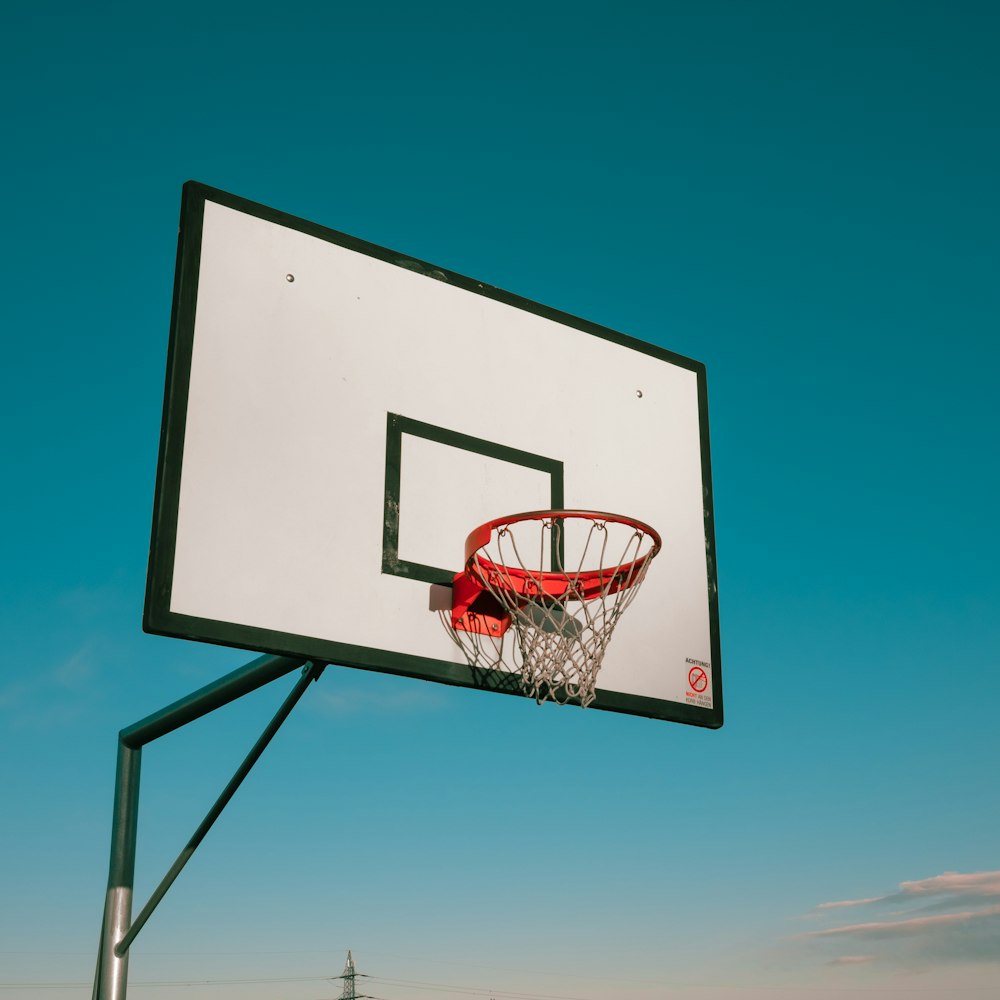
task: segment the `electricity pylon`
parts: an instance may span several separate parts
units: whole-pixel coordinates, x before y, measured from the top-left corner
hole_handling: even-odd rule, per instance
[[[344,982],[340,1000],[357,1000],[357,995],[355,986],[356,972],[354,961],[350,950],[349,949],[344,970],[342,977]]]

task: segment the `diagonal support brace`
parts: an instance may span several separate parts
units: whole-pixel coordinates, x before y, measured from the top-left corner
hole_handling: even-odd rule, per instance
[[[321,675],[327,663],[270,655],[261,657],[120,732],[108,887],[93,994],[94,1000],[124,1000],[127,986],[128,948],[158,904],[304,692],[306,687]],[[136,848],[141,747],[305,665],[304,672],[277,712],[134,922],[130,923]]]
[[[114,948],[115,956],[123,956],[154,910],[191,857],[302,695],[309,684],[319,678],[327,664],[310,663],[279,709],[239,767],[202,822],[191,837],[124,936]]]

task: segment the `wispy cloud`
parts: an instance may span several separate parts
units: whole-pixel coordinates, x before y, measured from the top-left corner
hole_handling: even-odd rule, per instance
[[[880,901],[886,897],[871,897],[863,899],[839,901],[829,902],[818,904],[816,909],[821,910],[857,906]]]
[[[853,907],[882,910],[881,915],[869,920],[838,924],[796,935],[796,939],[827,951],[845,946],[856,948],[861,941],[867,946],[866,953],[834,954],[827,964],[837,966],[864,965],[874,961],[906,968],[925,968],[929,965],[955,963],[997,963],[1000,972],[1000,870],[967,873],[950,871],[933,877],[901,882],[896,891],[876,896],[825,902],[817,905],[813,916],[834,919],[842,910]]]
[[[0,686],[0,716],[11,729],[46,730],[79,718],[87,713],[93,699],[94,679],[98,673],[90,642],[88,642],[65,656],[26,675],[22,675]]]
[[[314,710],[329,715],[344,715],[364,712],[401,713],[417,712],[440,709],[444,701],[435,692],[424,690],[428,685],[417,687],[401,687],[397,690],[373,692],[369,690],[349,689],[336,692],[318,691],[310,701]]]
[[[899,897],[944,894],[969,897],[984,896],[1000,896],[1000,870],[965,874],[956,872],[947,872],[939,876],[917,881],[902,882],[900,886]]]
[[[868,898],[820,903],[816,906],[817,911],[887,902],[893,903],[936,896],[947,896],[954,900],[966,898],[1000,897],[1000,870],[970,873],[948,872],[930,878],[901,882],[897,892]]]
[[[903,920],[879,921],[867,922],[808,932],[801,936],[809,938],[818,938],[845,935],[880,938],[896,937],[928,932],[941,927],[1000,916],[1000,904],[977,910],[971,910],[957,913],[908,918]]]
[[[42,606],[3,609],[12,622],[19,616],[14,636],[15,646],[7,651],[8,657],[0,669],[0,725],[9,730],[46,732],[90,718],[106,696],[108,679],[123,648],[121,623],[124,619],[137,620],[141,598],[120,573],[115,579],[54,593]],[[32,635],[30,645],[25,636]]]

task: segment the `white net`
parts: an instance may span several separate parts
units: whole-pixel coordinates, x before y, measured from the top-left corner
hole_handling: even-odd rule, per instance
[[[518,515],[491,530],[489,540],[470,557],[465,571],[510,617],[510,628],[502,635],[481,633],[448,626],[473,669],[488,672],[502,669],[515,678],[522,692],[538,701],[573,702],[585,707],[594,701],[598,673],[615,626],[636,595],[660,543],[657,535],[645,525],[618,516],[588,512],[552,511],[526,516]]]

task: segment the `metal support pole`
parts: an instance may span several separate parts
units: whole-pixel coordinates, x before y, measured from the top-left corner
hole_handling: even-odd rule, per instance
[[[128,947],[282,724],[310,682],[319,678],[325,667],[323,662],[310,664],[156,890],[133,924],[131,916],[136,848],[141,750],[142,746],[302,666],[307,660],[287,657],[263,656],[120,732],[119,741],[108,884],[93,993],[94,1000],[125,1000],[127,987]]]
[[[318,679],[325,668],[325,664],[311,664],[303,674],[204,819],[183,849],[138,916],[115,947],[114,952],[116,956],[124,956],[135,937],[202,841],[249,772],[311,682]]]
[[[128,746],[137,747],[147,744],[301,667],[309,661],[305,659],[264,655],[121,731],[120,740]]]
[[[124,935],[130,925],[135,862],[141,753],[141,749],[129,747],[119,742],[109,872],[99,956],[94,989],[94,1000],[124,1000],[127,980],[128,955],[120,956],[114,952],[114,943]]]

